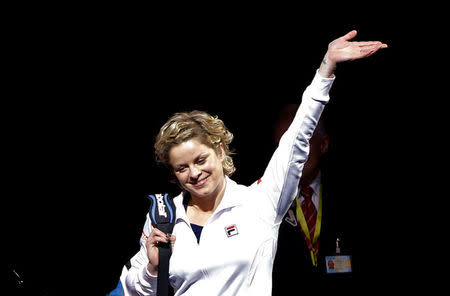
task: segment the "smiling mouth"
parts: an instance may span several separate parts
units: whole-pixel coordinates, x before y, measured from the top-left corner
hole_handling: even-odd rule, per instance
[[[203,187],[209,178],[209,176],[203,179],[198,181],[199,182],[193,183],[191,184],[196,188],[198,188]]]

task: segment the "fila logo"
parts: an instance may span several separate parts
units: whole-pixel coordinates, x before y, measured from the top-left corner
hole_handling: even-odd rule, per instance
[[[228,237],[230,237],[238,234],[238,232],[237,228],[235,224],[225,227],[225,231]]]
[[[165,216],[163,217],[167,218],[166,206],[165,206],[163,198],[164,198],[162,194],[155,194],[156,198],[158,207],[158,212],[160,216]]]

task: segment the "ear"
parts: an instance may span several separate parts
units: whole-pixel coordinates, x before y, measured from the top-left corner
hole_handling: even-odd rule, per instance
[[[328,135],[326,134],[322,136],[321,141],[320,147],[321,153],[321,154],[325,154],[328,151],[329,145],[330,140]]]

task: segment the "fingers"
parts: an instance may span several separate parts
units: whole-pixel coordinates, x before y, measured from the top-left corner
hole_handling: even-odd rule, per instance
[[[169,242],[173,244],[175,241],[175,236],[170,234],[167,234],[163,232],[157,228],[153,228],[153,229],[150,235],[147,240],[147,246],[157,246],[158,243],[169,243]]]
[[[387,45],[380,42],[379,43],[363,47],[362,46],[360,51],[363,56],[364,57],[368,57],[372,55],[382,48],[387,48]]]
[[[172,234],[167,234],[169,235],[169,239],[171,244],[172,251],[176,240],[176,236]]]
[[[351,43],[354,43],[361,47],[368,46],[381,45],[380,49],[381,48],[385,48],[389,47],[385,44],[379,41],[354,41]],[[341,37],[342,39],[346,41],[350,41],[352,39],[357,35],[357,31],[355,30],[353,30]]]
[[[380,48],[386,48],[388,47],[387,44],[385,44],[379,41],[366,41],[362,42],[353,42],[360,47],[368,47],[366,46],[372,47],[376,47],[380,46]]]
[[[156,228],[153,228],[146,242],[146,246],[148,250],[149,249],[152,247],[156,247],[159,242],[163,243],[167,243],[168,241],[167,237],[166,236],[163,232]]]
[[[168,233],[167,232],[166,236],[169,242],[174,243],[176,239],[175,235]]]

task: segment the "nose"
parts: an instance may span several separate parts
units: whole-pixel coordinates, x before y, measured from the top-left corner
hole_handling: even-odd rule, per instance
[[[194,180],[196,180],[200,177],[201,173],[201,170],[195,166],[192,166],[190,170],[190,178]]]

